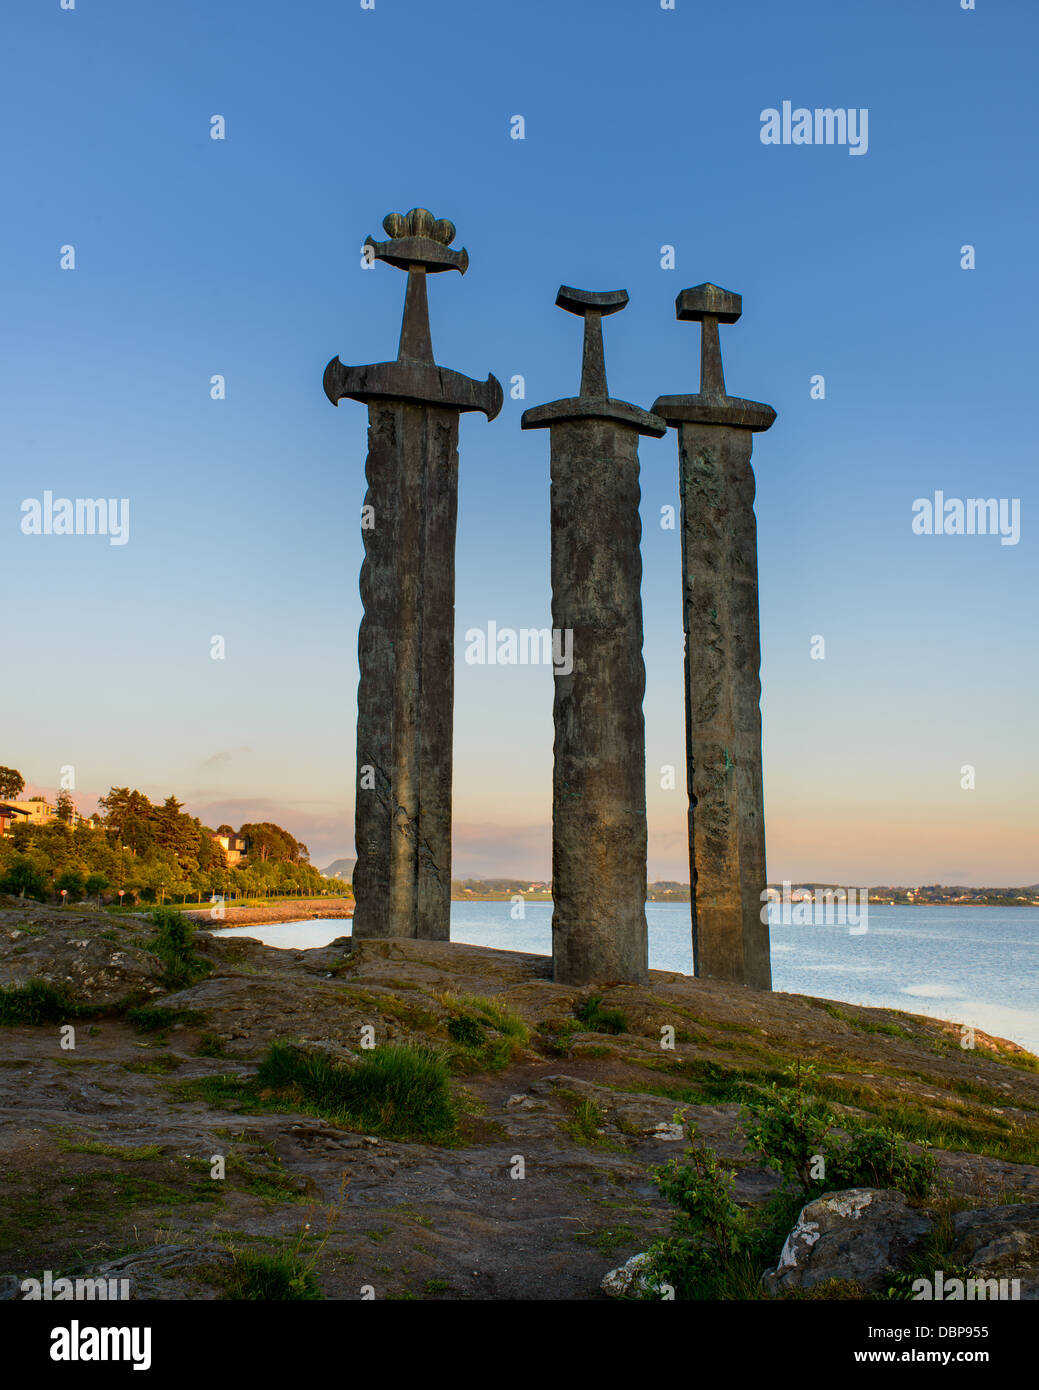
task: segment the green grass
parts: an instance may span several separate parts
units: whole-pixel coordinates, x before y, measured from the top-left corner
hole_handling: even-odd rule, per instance
[[[864,1032],[872,1034],[880,1034],[914,1040],[917,1035],[903,1027],[890,1023],[876,1023],[869,1020],[859,1018],[827,1002],[821,1002],[820,1007],[831,1016],[852,1026]]]
[[[632,1226],[620,1225],[612,1228],[604,1228],[590,1232],[579,1232],[572,1237],[576,1242],[592,1245],[603,1257],[610,1258],[618,1248],[628,1248],[634,1253],[640,1244],[640,1238]]]
[[[392,1018],[405,1027],[420,1033],[428,1033],[437,1027],[439,1022],[437,1014],[418,1004],[404,1000],[392,992],[367,990],[349,986],[344,992],[350,1002],[373,1010],[379,1015]]]
[[[65,986],[58,986],[42,980],[32,979],[25,984],[0,989],[0,1025],[58,1023],[97,1012],[76,1004],[70,990]]]
[[[520,1017],[492,998],[473,994],[463,993],[454,997],[460,1005],[472,1009],[488,1024],[502,1035],[510,1038],[522,1046],[526,1046],[529,1041],[530,1034],[528,1026]]]
[[[174,1025],[180,1023],[186,1024],[200,1021],[204,1016],[197,1011],[188,1009],[176,1009],[163,1006],[152,1006],[146,1005],[128,1010],[125,1016],[126,1020],[142,1032],[166,1031]]]
[[[692,1104],[707,1103],[711,1104],[741,1102],[747,1099],[749,1088],[768,1086],[772,1081],[787,1085],[788,1079],[780,1067],[759,1069],[723,1065],[708,1059],[693,1058],[653,1061],[636,1058],[635,1063],[651,1071],[675,1077],[682,1085],[639,1088],[640,1092],[664,1095]]]
[[[233,1265],[226,1278],[225,1299],[241,1301],[315,1301],[323,1298],[312,1263],[294,1252],[265,1253],[230,1250]]]
[[[349,1064],[334,1063],[323,1057],[308,1056],[288,1043],[273,1043],[254,1078],[244,1078],[231,1074],[200,1078],[175,1084],[170,1091],[175,1099],[186,1102],[197,1101],[241,1113],[304,1113],[318,1115],[346,1127],[396,1139],[423,1139],[437,1143],[453,1143],[458,1136],[459,1109],[450,1091],[450,1075],[445,1057],[426,1048],[385,1045]]]
[[[1039,1128],[1033,1123],[1028,1129],[1006,1116],[996,1114],[988,1107],[950,1100],[888,1099],[865,1087],[844,1081],[836,1084],[820,1076],[812,1087],[819,1096],[867,1110],[872,1118],[868,1120],[852,1115],[840,1115],[841,1127],[854,1131],[877,1121],[910,1142],[927,1143],[937,1148],[981,1154],[1014,1162],[1039,1164]]]
[[[285,1172],[278,1158],[265,1147],[262,1152],[267,1162],[252,1162],[233,1152],[225,1155],[225,1181],[230,1188],[244,1192],[268,1202],[297,1203],[307,1201],[307,1183]],[[190,1169],[209,1178],[219,1187],[221,1182],[212,1179],[212,1165],[208,1158],[190,1158],[185,1161]]]
[[[338,1119],[354,1127],[400,1139],[417,1137],[434,1140],[455,1137],[459,1114],[450,1091],[448,1066],[444,1057],[430,1049],[406,1045],[384,1045],[364,1055],[356,1063],[343,1065],[323,1057],[308,1055],[286,1044],[273,1043],[254,1080],[260,1091],[292,1092],[320,1109],[329,1118]]]
[[[624,1014],[618,1010],[603,1007],[601,996],[593,995],[581,1003],[574,1011],[576,1018],[585,1025],[586,1031],[616,1035],[628,1032],[628,1026]]]
[[[822,1072],[813,1082],[813,1092],[826,1100],[867,1112],[865,1116],[843,1113],[838,1117],[841,1127],[851,1132],[879,1123],[911,1142],[926,1143],[945,1150],[971,1152],[1014,1162],[1039,1163],[1039,1124],[1024,1125],[1010,1117],[993,1113],[991,1106],[972,1104],[948,1096],[930,1100],[882,1094],[876,1083],[860,1083],[845,1076],[834,1077]],[[743,1103],[772,1082],[786,1088],[790,1077],[770,1064],[760,1068],[724,1066],[708,1059],[677,1059],[664,1061],[633,1059],[639,1065],[679,1084],[637,1088],[641,1092],[664,1095],[691,1104]],[[918,1079],[938,1092],[944,1087],[967,1096],[983,1096],[1008,1108],[1014,1103],[1002,1095],[971,1083],[924,1077]],[[846,1059],[819,1059],[826,1067],[841,1071],[861,1069],[862,1064]],[[874,1077],[893,1082],[910,1074],[883,1070],[873,1064]]]
[[[597,1102],[589,1098],[578,1098],[571,1093],[560,1090],[560,1097],[571,1100],[571,1110],[568,1119],[560,1122],[560,1127],[578,1142],[588,1146],[616,1148],[601,1131],[606,1121],[606,1114]]]
[[[64,1152],[89,1154],[110,1157],[128,1161],[138,1161],[162,1159],[162,1148],[156,1145],[149,1145],[137,1147],[128,1147],[87,1140],[76,1142],[59,1140],[59,1145]]]
[[[493,999],[473,994],[447,994],[438,996],[440,1001],[455,1012],[446,1025],[448,1036],[457,1045],[450,1057],[450,1064],[456,1072],[500,1071],[529,1044],[530,1032],[523,1020]]]
[[[168,1054],[159,1054],[153,1057],[141,1059],[140,1061],[120,1064],[123,1069],[133,1073],[162,1076],[170,1073],[182,1065],[182,1058]]]

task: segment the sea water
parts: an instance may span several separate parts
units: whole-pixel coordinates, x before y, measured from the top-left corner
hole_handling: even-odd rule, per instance
[[[840,1002],[892,1008],[945,1019],[1009,1039],[1039,1053],[1039,908],[869,906],[867,932],[855,935],[847,926],[770,924],[774,990],[807,994]],[[451,939],[465,943],[547,955],[551,952],[551,902],[525,903],[523,920],[513,920],[510,901],[451,903]],[[655,969],[693,973],[689,903],[648,903],[649,963]],[[350,932],[349,920],[321,919],[283,924],[269,923],[226,929],[219,934],[249,936],[272,946],[299,949],[321,946]]]

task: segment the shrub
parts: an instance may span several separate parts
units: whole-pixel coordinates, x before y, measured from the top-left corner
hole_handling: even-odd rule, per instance
[[[111,886],[106,876],[102,873],[95,872],[88,875],[85,884],[85,891],[88,896],[96,897],[100,903],[100,897],[104,890]]]
[[[921,1198],[928,1196],[937,1186],[940,1171],[935,1160],[928,1152],[914,1153],[898,1135],[883,1126],[871,1126],[855,1133],[827,1159],[826,1185],[831,1189],[861,1186],[892,1188],[910,1197]]]
[[[716,1153],[699,1143],[687,1151],[688,1165],[674,1159],[650,1172],[661,1194],[677,1207],[670,1234],[650,1248],[655,1279],[674,1286],[676,1299],[697,1299],[739,1296],[725,1289],[734,1282],[742,1288],[749,1276],[757,1278],[753,1236],[746,1214],[736,1203],[733,1195],[734,1173],[720,1169]]]
[[[677,1207],[669,1235],[651,1247],[653,1279],[673,1286],[677,1299],[761,1298],[760,1275],[775,1263],[801,1205],[822,1192],[857,1186],[892,1188],[910,1197],[925,1197],[937,1186],[938,1166],[931,1155],[913,1153],[899,1135],[878,1125],[859,1129],[846,1140],[830,1135],[836,1119],[808,1089],[816,1069],[798,1064],[787,1070],[795,1085],[781,1089],[776,1083],[743,1104],[746,1150],[784,1177],[784,1185],[759,1214],[750,1215],[737,1205],[733,1195],[734,1175],[719,1169],[716,1154],[699,1144],[687,1151],[688,1165],[675,1159],[651,1172],[662,1195]],[[891,1297],[903,1297],[906,1280],[893,1280]]]
[[[193,948],[194,927],[190,920],[172,908],[160,907],[151,912],[150,916],[157,929],[149,944],[150,949],[163,960],[165,966],[164,981],[169,989],[185,988],[212,970],[211,964],[197,956]]]
[[[806,1091],[816,1074],[816,1068],[797,1065],[787,1070],[796,1082],[793,1088],[779,1089],[774,1082],[764,1096],[746,1101],[744,1128],[748,1149],[760,1155],[766,1166],[780,1172],[788,1184],[796,1183],[803,1195],[859,1186],[891,1188],[911,1197],[925,1197],[935,1188],[938,1178],[938,1165],[928,1153],[915,1154],[902,1138],[890,1129],[876,1125],[860,1128],[845,1141],[829,1134],[837,1119],[820,1100]]]
[[[452,1040],[465,1047],[481,1047],[486,1038],[486,1027],[473,1017],[466,1015],[449,1019],[447,1026],[447,1031]]]
[[[822,1102],[805,1092],[805,1082],[815,1076],[814,1067],[802,1068],[799,1062],[786,1070],[795,1080],[794,1088],[780,1088],[774,1082],[762,1096],[746,1101],[744,1111],[744,1130],[748,1149],[759,1154],[766,1166],[780,1173],[787,1182],[797,1182],[805,1192],[817,1185],[812,1173],[815,1159],[822,1152],[823,1142],[836,1119]]]

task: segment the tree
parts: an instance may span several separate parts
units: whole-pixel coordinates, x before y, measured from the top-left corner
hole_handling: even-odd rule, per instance
[[[21,856],[12,863],[6,875],[0,882],[0,891],[15,894],[23,898],[27,895],[40,901],[44,901],[46,896],[45,880],[42,874],[28,858]]]
[[[24,779],[18,771],[9,767],[0,766],[0,800],[7,801],[16,799],[24,789],[25,785]]]
[[[99,909],[101,906],[101,893],[110,886],[108,878],[102,873],[95,872],[88,875],[85,885],[85,890],[88,895],[97,898]]]
[[[56,807],[56,817],[58,821],[70,827],[77,810],[68,790],[63,789],[58,793]]]
[[[191,818],[181,813],[182,804],[171,794],[154,813],[154,832],[156,844],[162,849],[171,851],[179,861],[197,857],[197,834],[194,823]]]
[[[98,805],[104,814],[104,823],[107,829],[114,831],[120,840],[137,853],[145,852],[154,842],[154,833],[150,823],[156,811],[146,796],[138,791],[124,788],[111,788],[107,796],[99,798]]]
[[[238,833],[248,844],[248,856],[251,861],[265,862],[269,860],[295,864],[309,860],[309,852],[306,846],[280,827],[269,822],[243,824]]]
[[[80,873],[69,868],[57,877],[54,884],[55,892],[60,894],[62,890],[66,890],[68,897],[75,901],[82,895],[84,887],[84,880]]]
[[[17,822],[11,825],[9,837],[18,851],[25,851],[33,844],[35,827],[25,822]]]

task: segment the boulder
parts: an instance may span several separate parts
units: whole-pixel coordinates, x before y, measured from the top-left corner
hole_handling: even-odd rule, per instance
[[[45,935],[30,937],[23,951],[8,955],[0,967],[0,985],[23,985],[33,978],[69,987],[78,1003],[103,1007],[134,999],[142,999],[165,992],[162,978],[165,968],[163,962],[152,953],[104,936],[71,936],[52,932]]]
[[[957,1213],[953,1219],[955,1242],[949,1261],[968,1268],[977,1278],[1016,1279],[1020,1281],[1019,1295],[1022,1300],[1039,1300],[1039,1203],[1006,1205]]]
[[[823,1195],[803,1207],[783,1247],[777,1267],[763,1276],[764,1286],[774,1295],[793,1289],[808,1289],[831,1279],[854,1282],[866,1292],[882,1292],[887,1282],[887,1271],[898,1268],[927,1235],[934,1224],[931,1215],[910,1207],[903,1195],[895,1191],[858,1188]]]
[[[631,1256],[623,1265],[608,1272],[601,1281],[601,1288],[608,1297],[648,1298],[656,1295],[655,1287],[650,1281],[651,1257],[647,1251]]]

